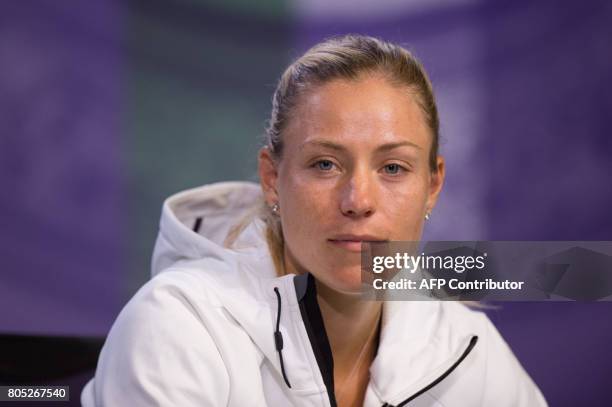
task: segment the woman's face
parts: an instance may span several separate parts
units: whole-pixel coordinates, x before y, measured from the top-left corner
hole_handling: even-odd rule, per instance
[[[362,241],[395,240],[420,240],[425,215],[433,208],[444,178],[444,162],[438,157],[437,172],[431,173],[429,159],[432,137],[422,112],[408,88],[393,86],[381,77],[369,75],[354,81],[336,80],[317,87],[302,96],[283,134],[283,153],[280,162],[273,161],[268,150],[264,148],[260,155],[260,175],[267,202],[271,205],[278,202],[285,244],[286,266],[289,272],[311,272],[319,282],[334,290],[345,293],[359,293],[361,281],[360,250]]]

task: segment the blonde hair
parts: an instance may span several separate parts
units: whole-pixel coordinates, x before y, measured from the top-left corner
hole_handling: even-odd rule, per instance
[[[439,143],[439,118],[431,83],[422,65],[410,52],[398,45],[368,36],[358,35],[346,35],[328,39],[312,47],[303,55],[289,65],[280,78],[272,99],[272,109],[265,135],[265,148],[269,149],[274,159],[280,162],[283,151],[283,132],[301,95],[312,90],[317,86],[336,79],[356,80],[363,74],[380,74],[393,85],[406,87],[412,93],[421,109],[432,135],[432,142],[429,159],[431,172],[437,171],[436,163]],[[284,239],[279,217],[262,200],[256,209],[230,231],[226,243],[230,245],[255,215],[266,223],[266,238],[278,275],[284,275]]]
[[[284,239],[282,233],[282,229],[279,217],[273,213],[262,197],[258,202],[238,223],[231,227],[224,242],[225,247],[232,247],[234,243],[243,230],[255,219],[260,219],[264,221],[265,225],[265,236],[274,265],[278,276],[286,275],[284,264]]]

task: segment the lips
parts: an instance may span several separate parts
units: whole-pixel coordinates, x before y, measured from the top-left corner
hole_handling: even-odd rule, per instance
[[[352,252],[361,252],[362,242],[385,241],[387,240],[376,236],[363,234],[363,235],[344,234],[342,235],[338,235],[333,237],[327,240],[336,246]]]

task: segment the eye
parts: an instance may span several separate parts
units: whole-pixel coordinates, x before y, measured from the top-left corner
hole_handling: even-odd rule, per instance
[[[322,171],[329,171],[333,169],[334,165],[334,163],[332,161],[328,160],[318,160],[314,165],[316,168]]]
[[[396,163],[392,163],[384,166],[385,172],[388,174],[393,175],[397,175],[403,171],[406,171],[406,169],[400,165]]]

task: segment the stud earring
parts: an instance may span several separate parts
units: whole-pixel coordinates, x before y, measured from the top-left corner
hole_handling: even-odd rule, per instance
[[[425,216],[425,220],[430,220],[430,212],[427,212]]]
[[[271,209],[273,213],[278,214],[279,212],[279,206],[276,202],[271,208]]]

